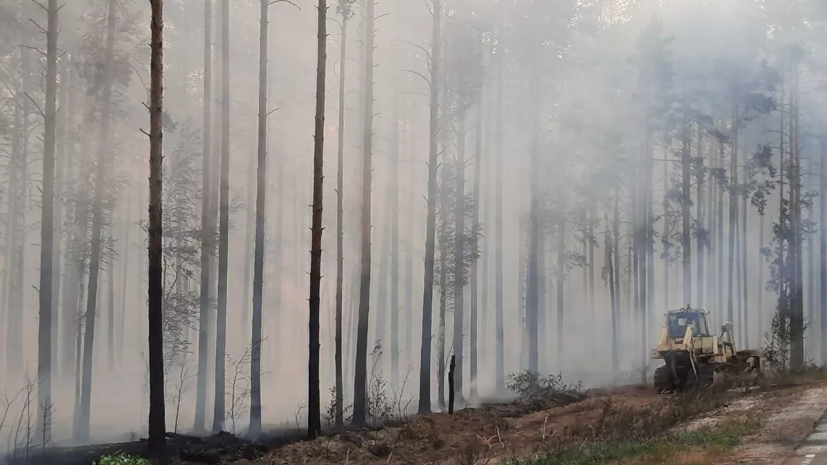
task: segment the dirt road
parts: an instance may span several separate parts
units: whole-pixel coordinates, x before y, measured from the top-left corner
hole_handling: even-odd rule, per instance
[[[827,414],[825,412],[817,422],[814,429],[800,445],[796,450],[794,454],[783,462],[783,465],[827,465]]]

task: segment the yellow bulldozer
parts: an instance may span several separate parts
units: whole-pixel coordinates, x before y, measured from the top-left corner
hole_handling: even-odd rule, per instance
[[[664,324],[657,347],[652,352],[652,359],[664,360],[665,364],[654,371],[654,386],[658,392],[668,392],[711,385],[719,375],[745,373],[760,373],[761,365],[761,352],[754,350],[738,350],[736,347],[732,322],[722,325],[720,335],[714,335],[709,331],[708,311],[703,308],[693,308],[686,307],[667,312],[664,316]]]

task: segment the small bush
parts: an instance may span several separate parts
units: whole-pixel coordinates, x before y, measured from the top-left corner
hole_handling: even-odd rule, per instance
[[[570,385],[563,381],[562,374],[554,375],[542,375],[529,371],[525,371],[521,373],[509,375],[506,386],[511,391],[516,393],[521,400],[530,401],[541,401],[545,407],[563,406],[584,400],[587,396],[580,383]]]
[[[116,454],[105,456],[98,460],[97,465],[152,465],[150,461],[142,457],[134,455]]]

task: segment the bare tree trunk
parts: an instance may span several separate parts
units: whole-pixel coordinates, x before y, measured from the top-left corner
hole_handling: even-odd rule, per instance
[[[472,263],[471,268],[470,296],[471,300],[470,315],[470,344],[469,348],[470,366],[470,399],[475,400],[479,399],[477,386],[478,374],[478,286],[479,282],[478,269],[478,262],[476,258]],[[477,251],[479,247],[478,237],[480,209],[480,189],[482,166],[482,133],[483,129],[482,112],[482,86],[480,88],[477,100],[475,160],[474,159],[473,213],[471,234],[474,238],[473,250]]]
[[[440,253],[439,282],[440,294],[437,351],[438,364],[437,371],[437,379],[438,401],[439,407],[444,410],[445,406],[445,381],[447,360],[446,355],[446,313],[448,301],[448,274],[450,269],[449,258],[449,251],[451,246],[448,242],[447,235],[442,233],[450,221],[450,215],[448,198],[449,182],[448,170],[443,168],[441,182],[439,186],[439,207],[441,233],[440,238]]]
[[[504,242],[503,225],[503,174],[504,166],[503,140],[504,96],[504,69],[505,65],[502,53],[498,53],[497,66],[496,127],[495,131],[496,157],[496,163],[494,171],[495,181],[495,234],[496,238],[495,247],[495,323],[496,355],[495,378],[497,393],[501,393],[505,388],[504,341],[504,293],[503,289],[504,271],[503,246]]]
[[[107,309],[109,313],[107,319],[107,368],[109,373],[113,373],[115,369],[115,324],[116,314],[114,302],[115,302],[114,291],[114,280],[115,254],[111,252],[108,267],[107,288],[108,296]]]
[[[337,431],[344,427],[343,404],[344,400],[343,395],[342,336],[343,289],[344,269],[344,254],[343,250],[344,232],[343,226],[344,216],[343,204],[344,192],[344,159],[346,80],[347,46],[347,31],[348,21],[353,14],[349,4],[345,1],[340,3],[342,18],[340,48],[341,48],[339,78],[338,135],[337,184],[337,263],[335,306],[335,423],[335,427]]]
[[[743,334],[742,343],[745,348],[750,347],[750,315],[751,311],[749,305],[749,288],[747,254],[748,245],[747,222],[748,218],[747,201],[746,195],[741,197],[741,214],[740,241],[742,290],[743,308],[744,309],[742,326],[743,330]],[[745,184],[748,183],[746,168],[743,175]]]
[[[556,285],[557,329],[557,353],[561,363],[564,359],[564,334],[565,296],[564,292],[566,259],[566,206],[564,198],[561,196],[559,207],[557,223],[557,265]]]
[[[308,438],[315,438],[321,431],[321,424],[319,358],[320,339],[319,334],[322,240],[324,132],[325,87],[327,51],[326,47],[327,33],[326,25],[327,17],[327,7],[326,0],[318,0],[318,36],[316,91],[316,104],[314,146],[314,172],[313,191],[310,290],[309,347],[308,410]]]
[[[149,346],[149,379],[150,399],[148,437],[147,445],[150,451],[158,455],[165,451],[164,360],[163,351],[163,288],[162,275],[163,271],[162,238],[162,140],[163,136],[162,119],[163,81],[163,0],[151,0],[152,17],[151,22],[151,73],[150,96],[150,183],[148,272]]]
[[[725,265],[724,258],[725,241],[724,240],[724,195],[725,187],[722,182],[718,182],[718,188],[716,194],[717,199],[716,203],[717,215],[717,271],[718,279],[716,283],[716,287],[717,307],[723,312],[724,306],[724,269]],[[718,155],[719,160],[718,167],[724,169],[725,165],[724,144],[719,142]],[[728,310],[727,321],[732,322],[732,317],[731,311]]]
[[[377,288],[377,298],[374,307],[374,338],[375,344],[380,344],[383,349],[387,349],[385,336],[387,328],[386,317],[388,310],[389,251],[391,238],[391,223],[389,219],[391,215],[391,205],[385,201],[381,223],[382,227],[378,261],[379,261],[378,274],[372,281]],[[390,195],[390,193],[394,186],[387,182],[384,190],[386,200]]]
[[[802,247],[801,200],[801,160],[799,90],[799,70],[797,66],[793,69],[792,78],[792,88],[790,92],[791,119],[790,126],[792,171],[791,176],[791,199],[792,243],[790,247],[790,261],[793,275],[790,286],[791,334],[792,340],[790,361],[792,369],[801,369],[804,365],[804,333]]]
[[[222,74],[221,83],[222,89],[221,106],[222,112],[220,176],[219,209],[219,246],[218,269],[218,304],[216,324],[214,410],[213,425],[212,429],[213,433],[218,433],[223,429],[225,418],[225,379],[226,335],[228,280],[229,189],[230,129],[230,109],[231,105],[230,90],[230,57],[229,0],[222,0],[221,31],[221,62]]]
[[[258,136],[256,182],[256,195],[253,298],[253,310],[251,334],[251,399],[249,435],[257,439],[261,432],[261,358],[264,263],[266,195],[267,122],[268,45],[268,13],[271,0],[261,0],[260,25],[259,89]]]
[[[464,320],[465,254],[466,231],[465,224],[465,156],[467,131],[466,126],[466,111],[461,108],[457,117],[457,147],[455,164],[456,174],[455,207],[454,216],[455,225],[454,236],[454,259],[453,270],[454,274],[453,339],[453,354],[457,359],[456,363],[458,375],[454,383],[455,399],[460,404],[464,404],[463,393],[463,386],[464,336]]]
[[[703,140],[701,124],[697,124],[697,149],[696,198],[696,219],[697,223],[696,232],[696,269],[697,273],[696,288],[697,301],[694,306],[700,307],[704,305],[704,248],[703,231],[708,231],[708,227],[705,220],[705,214],[703,210],[704,200],[704,186],[705,180],[703,150],[702,148]]]
[[[819,173],[819,207],[819,245],[820,249],[819,254],[819,295],[820,299],[819,303],[820,325],[820,349],[821,362],[824,363],[827,359],[827,194],[827,147],[824,145],[827,141],[822,137],[821,147]],[[761,308],[760,301],[761,294],[759,292],[759,309]],[[762,218],[762,227],[763,225],[763,215]],[[763,245],[763,239],[760,244]]]
[[[692,273],[691,258],[692,254],[691,245],[691,225],[690,210],[692,201],[691,198],[691,159],[690,124],[684,116],[682,137],[681,166],[681,177],[682,181],[681,196],[681,209],[682,229],[681,242],[682,252],[681,250],[682,261],[683,303],[688,305],[691,304],[692,288]],[[684,115],[688,110],[686,103],[684,103]]]
[[[69,259],[76,237],[77,225],[73,224],[72,228],[67,230],[67,250],[62,252],[66,254],[61,265],[64,277],[60,281],[60,327],[60,357],[56,356],[53,361],[57,362],[59,357],[60,362],[56,364],[62,380],[70,380],[75,356],[74,348],[77,300],[77,275],[79,271],[73,261]],[[72,165],[74,156],[73,143],[74,139],[75,103],[76,99],[72,87],[74,80],[72,57],[67,65],[64,87],[66,90],[65,117],[63,136],[61,140],[62,153],[66,156],[64,174],[67,179],[75,174]],[[59,224],[63,224],[62,202],[58,202],[55,217]],[[58,153],[58,160],[65,157]]]
[[[365,68],[365,79],[363,153],[361,239],[361,276],[356,359],[354,381],[353,423],[358,426],[365,426],[367,422],[367,342],[370,301],[371,255],[371,194],[372,172],[374,85],[373,75],[374,69],[374,14],[375,4],[374,0],[367,0],[365,46],[366,55]]]
[[[83,349],[83,375],[80,408],[81,413],[79,427],[75,433],[76,439],[85,440],[89,438],[91,411],[91,401],[93,358],[93,353],[100,267],[101,263],[101,240],[103,225],[103,206],[105,185],[107,178],[110,144],[109,140],[114,58],[115,23],[117,0],[110,0],[108,6],[106,57],[102,94],[101,125],[96,170],[94,204],[87,298],[85,317],[85,331]]]
[[[390,292],[391,296],[390,303],[391,328],[390,343],[391,369],[391,390],[399,389],[399,354],[400,350],[399,343],[399,273],[400,269],[399,250],[399,185],[398,181],[399,167],[399,111],[398,92],[393,104],[391,148],[390,146],[390,183],[389,202],[391,213],[390,223],[391,227],[391,237]]]
[[[608,271],[608,279],[610,295],[611,331],[612,365],[612,370],[613,376],[617,374],[619,370],[618,318],[619,320],[616,281],[617,273],[614,260],[613,239],[610,233],[610,224],[608,214],[604,215],[605,231],[605,245],[604,243],[606,264]]]
[[[57,65],[58,43],[58,0],[49,0],[48,5],[46,90],[44,140],[43,177],[41,219],[41,243],[38,330],[38,432],[42,432],[44,438],[51,437],[51,407],[52,341],[53,290],[54,216],[54,191],[57,111]]]
[[[123,262],[120,287],[121,289],[120,315],[118,334],[117,360],[120,364],[123,360],[124,335],[126,315],[128,287],[127,286],[129,273],[130,241],[130,235],[132,224],[132,190],[128,188],[126,205],[127,211],[127,215],[124,227],[125,232],[122,246],[123,254]]]
[[[209,339],[211,332],[211,306],[210,289],[212,278],[211,258],[215,248],[213,236],[214,230],[212,219],[211,193],[213,189],[212,180],[211,146],[212,104],[212,0],[204,0],[205,9],[204,53],[203,104],[202,157],[202,191],[200,273],[199,323],[198,334],[198,360],[194,430],[202,433],[206,427],[207,378],[209,351]]]
[[[534,24],[531,64],[531,97],[532,107],[531,111],[530,176],[530,203],[528,241],[528,264],[526,290],[526,320],[528,340],[528,370],[537,374],[539,370],[539,323],[538,319],[540,300],[540,263],[539,259],[541,243],[540,238],[540,198],[539,173],[541,169],[540,164],[540,116],[539,112],[540,86],[538,82],[536,24]],[[557,288],[558,298],[558,356],[563,357],[562,330],[563,307],[560,299],[563,294],[562,285]],[[565,213],[561,207],[560,231],[564,230],[562,217]],[[563,251],[558,250],[558,258]],[[558,268],[558,273],[562,273],[562,268]]]
[[[27,184],[27,169],[29,122],[29,100],[23,97],[28,88],[31,74],[28,48],[21,47],[20,51],[22,74],[21,82],[15,93],[15,113],[14,132],[12,145],[11,176],[9,187],[10,192],[9,211],[11,215],[10,221],[8,261],[7,265],[8,281],[7,306],[5,370],[7,376],[19,376],[23,369],[23,293],[26,223],[25,215]]]
[[[422,321],[420,351],[419,396],[418,413],[429,413],[431,406],[431,360],[432,318],[434,283],[436,227],[438,150],[439,115],[439,94],[441,55],[440,51],[442,7],[441,0],[434,0],[432,14],[431,72],[430,81],[429,144],[427,210]],[[441,304],[440,316],[441,328],[443,319]],[[442,365],[442,354],[440,354],[440,365]],[[439,379],[441,379],[442,368],[439,373]]]
[[[729,322],[734,322],[734,295],[733,291],[735,264],[736,238],[735,234],[737,227],[737,212],[738,208],[737,195],[734,186],[729,185],[729,241],[728,254],[729,258],[728,269],[727,311],[727,317]],[[737,171],[738,151],[737,136],[739,128],[738,119],[739,121],[737,99],[733,96],[732,113],[732,120],[733,132],[731,140],[731,151],[729,175],[731,180],[737,183]]]
[[[67,63],[60,70],[60,107],[64,109],[63,116],[56,125],[56,144],[54,197],[55,197],[53,220],[55,233],[53,238],[52,269],[52,296],[51,355],[51,373],[52,379],[59,374],[58,356],[60,344],[60,325],[63,320],[60,313],[62,259],[63,217],[63,195],[66,172],[67,135],[70,131],[66,129],[71,120],[69,114],[69,85],[71,70],[71,59],[68,55],[63,61]]]

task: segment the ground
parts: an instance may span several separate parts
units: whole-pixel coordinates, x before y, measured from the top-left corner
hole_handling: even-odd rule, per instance
[[[827,381],[816,377],[780,384],[775,382],[752,388],[712,389],[705,393],[670,396],[659,395],[646,385],[591,392],[585,400],[561,407],[535,409],[531,403],[522,402],[459,411],[454,416],[435,414],[414,417],[404,424],[369,432],[349,432],[308,442],[295,443],[272,451],[258,459],[238,461],[236,465],[295,464],[482,464],[569,465],[610,463],[648,465],[671,463],[677,465],[700,464],[797,465],[827,465],[827,461],[795,462],[796,448],[814,429],[814,425],[827,409]]]
[[[317,465],[388,464],[527,465],[595,465],[608,464],[631,465],[827,465],[827,430],[827,422],[819,422],[827,409],[827,375],[821,374],[766,381],[748,387],[728,385],[677,395],[658,395],[648,385],[589,391],[582,400],[561,406],[548,405],[563,402],[559,398],[526,400],[457,411],[453,416],[441,413],[417,415],[393,425],[371,431],[350,431],[309,441],[293,441],[283,437],[258,446],[225,434],[206,439],[178,436],[171,438],[171,450],[180,464],[191,465],[221,463],[244,465],[312,464]],[[140,442],[61,451],[35,463],[89,465],[93,456],[122,450],[128,452],[141,450]]]

